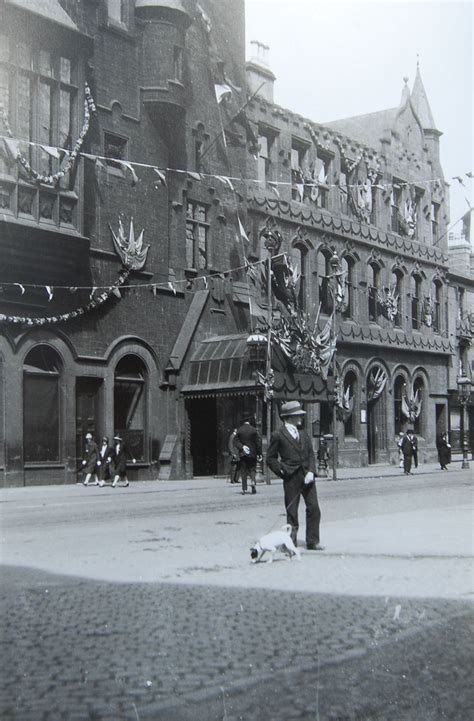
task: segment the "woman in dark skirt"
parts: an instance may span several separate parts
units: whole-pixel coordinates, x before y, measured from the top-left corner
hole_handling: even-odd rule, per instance
[[[95,478],[94,485],[98,485],[99,481],[97,475],[97,469],[99,458],[99,451],[91,433],[87,433],[85,437],[86,441],[84,456],[82,463],[82,469],[86,475],[82,484],[88,487],[92,474]]]
[[[436,445],[437,445],[438,457],[440,465],[441,470],[448,470],[447,466],[451,461],[451,446],[448,439],[448,435],[445,431],[444,433],[438,435]]]
[[[130,451],[123,441],[123,440],[119,435],[115,435],[111,458],[114,470],[114,479],[112,485],[115,489],[119,480],[121,480],[126,488],[130,485],[127,476],[127,461],[130,460],[134,463],[136,463],[136,459],[132,455]]]

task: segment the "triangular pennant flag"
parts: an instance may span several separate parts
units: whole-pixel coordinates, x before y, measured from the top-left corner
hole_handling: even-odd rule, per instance
[[[217,102],[220,103],[223,99],[225,97],[232,94],[232,90],[231,89],[228,85],[224,84],[215,84],[215,91]]]
[[[138,177],[131,163],[127,161],[119,160],[118,163],[125,168],[131,173],[132,179],[132,187],[134,187],[138,182]]]
[[[114,286],[112,289],[112,293],[118,298],[121,299],[121,293],[118,287]]]
[[[90,300],[92,300],[95,292],[97,288],[96,287],[92,287],[90,295]]]
[[[231,181],[228,177],[216,175],[215,178],[219,180],[230,187],[231,190],[234,191],[234,187]]]
[[[198,172],[187,171],[187,175],[197,181],[201,181],[202,179],[202,178],[201,174],[197,173]]]
[[[166,187],[167,185],[166,178],[165,176],[158,168],[154,167],[154,172],[157,174],[162,185]]]
[[[43,150],[49,155],[54,158],[59,160],[61,156],[60,155],[58,148],[52,146],[44,145],[40,145],[41,149]]]
[[[240,219],[239,215],[237,215],[237,219],[238,221],[240,234],[241,238],[245,240],[246,242],[250,242],[250,241],[242,224]]]
[[[158,285],[154,284],[152,286],[152,291],[154,296],[156,297],[157,293],[157,286]]]
[[[78,288],[79,287],[69,287],[69,291],[72,293],[73,293],[77,292]]]
[[[270,183],[269,182],[270,188],[278,198],[280,198],[280,194],[276,184],[272,183]]]
[[[204,285],[207,290],[208,287],[208,283],[207,278],[206,276],[202,276],[204,277],[202,278],[204,283]]]
[[[168,283],[168,288],[172,291],[175,296],[176,294],[176,289],[174,285],[170,280]]]
[[[45,286],[46,293],[48,294],[48,301],[49,303],[52,299],[54,294],[54,290],[52,286]]]
[[[19,283],[14,283],[14,285],[18,287],[20,289],[22,296],[25,292],[25,289],[23,285]]]
[[[20,153],[19,148],[19,143],[16,139],[3,137],[4,143],[7,150],[13,160],[17,160],[16,159]]]

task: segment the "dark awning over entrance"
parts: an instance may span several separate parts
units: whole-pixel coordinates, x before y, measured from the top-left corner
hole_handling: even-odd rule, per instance
[[[182,392],[188,397],[201,397],[217,395],[236,395],[246,393],[255,393],[258,388],[255,378],[255,372],[248,360],[247,351],[247,335],[230,335],[211,338],[201,342],[190,361],[189,382],[183,387]]]
[[[256,383],[255,367],[249,360],[247,349],[247,335],[230,335],[211,338],[201,342],[191,358],[188,383],[182,389],[183,394],[191,398],[221,395],[239,395],[251,393],[263,393],[263,386]],[[275,370],[274,385],[274,399],[298,399],[309,402],[329,400],[328,395],[333,389],[332,377],[325,381],[320,376],[312,374],[294,374],[289,371]]]

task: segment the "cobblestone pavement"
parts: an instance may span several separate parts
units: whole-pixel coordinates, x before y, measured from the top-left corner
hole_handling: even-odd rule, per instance
[[[469,603],[447,600],[341,596],[277,591],[163,584],[117,584],[62,577],[33,570],[3,567],[1,575],[1,652],[2,660],[0,718],[4,721],[272,721],[292,719],[324,721],[469,721],[472,698],[467,698],[472,662],[472,633],[468,622],[473,610]]]

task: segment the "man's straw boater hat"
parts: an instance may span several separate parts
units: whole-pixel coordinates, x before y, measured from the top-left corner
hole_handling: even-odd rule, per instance
[[[280,417],[284,417],[304,415],[306,414],[301,405],[298,401],[288,401],[290,402],[283,403],[280,410]]]

